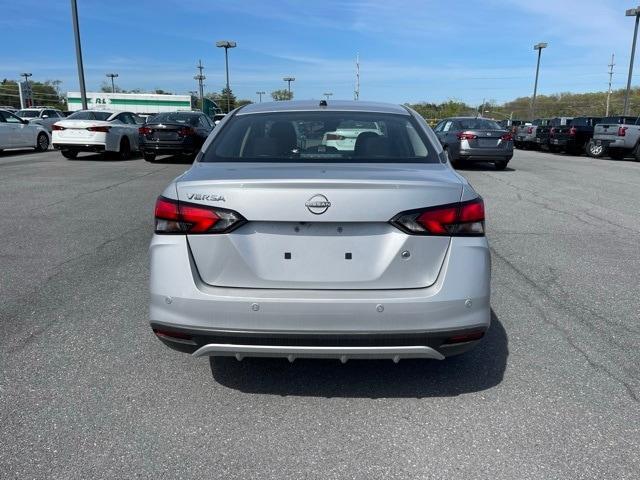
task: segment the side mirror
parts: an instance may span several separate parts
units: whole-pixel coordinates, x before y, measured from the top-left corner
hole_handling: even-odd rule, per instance
[[[50,116],[46,114],[41,117],[44,119],[50,118]]]
[[[28,125],[30,123],[29,120],[22,119],[21,122],[26,125]]]

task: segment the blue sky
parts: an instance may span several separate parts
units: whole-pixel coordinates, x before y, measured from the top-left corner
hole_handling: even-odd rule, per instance
[[[182,94],[195,89],[196,62],[202,58],[207,78],[205,90],[220,90],[224,85],[224,50],[214,48],[215,40],[230,39],[238,42],[238,47],[230,52],[231,86],[237,97],[255,99],[257,90],[269,91],[284,87],[283,76],[297,77],[292,87],[297,98],[321,98],[323,92],[334,92],[334,98],[353,98],[356,51],[361,55],[361,99],[401,103],[457,99],[478,105],[484,98],[501,102],[531,93],[536,62],[532,44],[545,40],[550,46],[543,53],[539,91],[545,93],[606,90],[610,55],[616,53],[614,88],[625,87],[634,19],[624,16],[624,9],[634,6],[632,2],[620,0],[520,0],[516,1],[346,0],[249,0],[245,1],[181,0],[78,0],[87,87],[91,91],[98,89],[107,72],[118,72],[121,88],[163,89]],[[20,72],[33,72],[32,80],[61,79],[63,92],[78,89],[69,0],[0,0],[0,25],[4,33],[0,55],[0,78],[17,79]],[[640,64],[633,81],[640,78]]]

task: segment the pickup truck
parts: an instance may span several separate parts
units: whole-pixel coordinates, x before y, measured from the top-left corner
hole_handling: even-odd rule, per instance
[[[538,145],[535,141],[536,135],[536,131],[539,126],[545,126],[549,123],[549,119],[536,119],[531,123],[518,126],[514,138],[514,146],[517,148],[527,149],[528,148],[534,148]]]
[[[549,140],[551,133],[556,127],[567,126],[571,124],[572,117],[555,117],[550,120],[547,125],[538,126],[535,133],[535,141],[538,147],[539,148],[543,148],[556,153],[559,149],[555,145],[551,145]]]
[[[593,137],[588,146],[587,153],[595,159],[607,154],[613,159],[617,160],[622,159],[626,156],[633,156],[636,160],[640,161],[640,154],[638,146],[640,139],[640,117],[621,116],[605,117],[600,123],[595,125]]]
[[[592,138],[594,131],[594,126],[602,120],[600,117],[577,117],[572,119],[571,124],[563,126],[553,127],[550,132],[550,137],[549,142],[550,148],[554,147],[558,150],[564,150],[567,154],[577,155],[586,151],[586,147]]]

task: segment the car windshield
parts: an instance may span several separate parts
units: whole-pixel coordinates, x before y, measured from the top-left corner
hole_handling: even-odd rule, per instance
[[[18,117],[27,118],[37,118],[39,115],[39,111],[29,110],[21,110],[16,113]]]
[[[485,119],[476,118],[474,119],[462,119],[458,120],[460,124],[463,129],[498,130],[502,129],[498,123],[494,121]]]
[[[167,113],[160,113],[147,119],[147,123],[176,123],[181,124],[196,125],[198,122],[199,114],[188,113],[174,112],[169,112]]]
[[[97,120],[104,121],[108,120],[112,113],[108,112],[83,111],[78,111],[66,117],[66,119],[81,120]]]
[[[235,115],[227,124],[205,152],[201,161],[206,162],[333,162],[367,163],[376,162],[420,162],[437,163],[439,159],[420,127],[415,124],[411,116],[370,112],[284,112],[274,113]],[[379,128],[362,128],[358,135],[344,136],[336,132],[341,125],[362,125],[375,126]]]

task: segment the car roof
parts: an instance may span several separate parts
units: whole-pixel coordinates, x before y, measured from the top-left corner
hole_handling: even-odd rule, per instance
[[[409,115],[409,113],[405,107],[398,105],[380,102],[358,101],[329,100],[325,102],[320,100],[295,100],[293,101],[283,101],[256,103],[250,104],[240,109],[237,113],[237,115],[277,112],[339,111],[370,112]],[[322,101],[323,105],[319,105]]]

